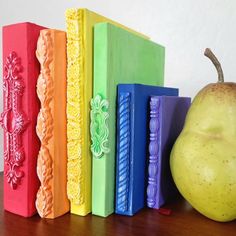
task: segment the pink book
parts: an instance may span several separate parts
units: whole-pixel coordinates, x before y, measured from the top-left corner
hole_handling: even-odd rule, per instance
[[[37,40],[41,29],[45,28],[31,23],[20,23],[3,27],[3,97],[4,95],[3,111],[1,115],[1,122],[4,132],[4,209],[10,212],[26,217],[33,216],[36,212],[35,202],[37,193],[39,186],[39,181],[36,172],[36,168],[37,158],[40,146],[39,140],[36,134],[36,122],[40,104],[36,94],[36,84],[39,73],[39,63],[35,55]]]

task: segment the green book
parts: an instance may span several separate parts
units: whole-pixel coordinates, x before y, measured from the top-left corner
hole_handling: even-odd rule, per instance
[[[92,142],[91,149],[93,157],[92,180],[92,212],[93,214],[105,217],[114,212],[115,171],[116,141],[116,103],[117,85],[121,83],[138,83],[142,84],[163,86],[164,78],[164,61],[165,51],[164,47],[157,44],[109,23],[100,23],[95,25],[94,30],[94,71],[93,98],[91,101],[91,120],[90,129]]]

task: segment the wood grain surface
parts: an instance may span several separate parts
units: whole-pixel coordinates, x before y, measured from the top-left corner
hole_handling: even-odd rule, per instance
[[[125,216],[121,216],[113,214],[106,218],[94,216],[90,214],[85,217],[81,217],[73,214],[67,214],[56,219],[42,219],[37,215],[30,218],[26,218],[12,214],[3,210],[3,174],[0,172],[0,236],[39,236],[45,236],[52,235],[59,236],[70,235],[74,236],[78,235],[95,236],[112,236],[116,235],[123,236],[140,236],[151,235],[167,236],[172,235],[179,236],[184,235],[189,236],[200,235],[215,236],[222,235],[226,236],[236,235],[236,221],[225,223],[219,223],[208,219],[197,212],[187,203],[182,199],[177,200],[177,201],[164,207],[172,209],[172,214],[169,216],[159,214],[157,210],[148,209],[144,209],[132,217]]]

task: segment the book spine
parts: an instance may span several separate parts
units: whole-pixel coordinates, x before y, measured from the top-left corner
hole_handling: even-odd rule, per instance
[[[84,100],[86,91],[90,88],[84,88],[85,70],[85,38],[84,19],[85,10],[69,9],[66,12],[67,38],[67,113],[67,143],[68,157],[67,174],[68,178],[67,183],[67,194],[71,204],[71,212],[75,214],[84,216],[91,212],[91,159],[90,155],[86,156],[86,142],[85,137],[86,135],[84,129],[88,126],[85,119],[85,115],[86,111],[84,110],[86,105]]]
[[[43,27],[28,23],[22,23],[3,27],[3,85],[4,107],[1,116],[1,124],[4,130],[4,209],[13,213],[27,217],[31,216],[36,213],[35,203],[36,195],[39,187],[39,183],[36,172],[36,162],[40,144],[35,131],[35,127],[38,111],[39,113],[39,104],[35,90],[36,83],[39,72],[39,66],[35,54],[36,45],[39,32]]]
[[[152,96],[150,102],[150,121],[149,125],[150,133],[149,152],[149,156],[148,177],[147,198],[147,206],[151,208],[153,208],[156,204],[156,198],[158,191],[157,181],[158,169],[158,164],[160,144],[160,137],[159,139],[160,133],[160,107],[161,102],[160,98]]]
[[[131,114],[130,104],[131,94],[128,92],[120,92],[118,99],[118,109],[117,116],[118,114],[117,131],[117,160],[116,177],[117,181],[116,188],[116,213],[124,214],[128,211],[129,207],[130,175],[130,145],[131,133],[130,128],[131,130],[130,121]]]
[[[52,39],[50,33],[44,34],[41,31],[38,41],[37,49],[36,54],[39,61],[41,65],[41,72],[38,79],[37,86],[37,91],[38,97],[41,102],[41,107],[40,111],[38,115],[37,124],[36,128],[37,134],[41,142],[41,145],[38,157],[37,168],[37,173],[41,183],[41,185],[37,194],[36,207],[38,212],[41,217],[45,217],[52,213],[53,209],[53,197],[52,188],[51,184],[53,176],[53,163],[52,154],[53,150],[49,150],[49,146],[53,141],[53,116],[51,107],[53,106],[53,88],[53,81],[51,68],[51,64],[53,60],[52,45]]]
[[[115,118],[109,114],[111,108],[108,100],[109,90],[109,80],[108,76],[109,72],[109,66],[107,63],[110,59],[108,40],[109,35],[107,27],[99,24],[94,27],[94,73],[93,94],[93,98],[91,101],[91,116],[90,131],[92,144],[91,147],[93,167],[92,170],[92,212],[93,214],[105,217],[114,212],[115,175],[115,155],[110,155],[114,153],[115,145],[115,141],[113,146],[108,142],[109,136],[113,134],[111,133],[110,120]]]
[[[37,84],[37,91],[38,97],[41,103],[41,108],[38,116],[36,130],[41,143],[37,165],[37,173],[41,183],[41,185],[37,194],[36,205],[37,210],[40,216],[44,218],[55,218],[66,213],[69,209],[69,203],[66,194],[66,181],[67,177],[66,168],[67,157],[66,152],[66,73],[66,50],[65,46],[66,42],[66,36],[64,32],[53,30],[42,30],[38,39],[36,55],[41,65],[41,69]]]

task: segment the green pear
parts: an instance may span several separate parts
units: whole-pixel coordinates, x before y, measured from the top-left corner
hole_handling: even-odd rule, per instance
[[[184,127],[173,147],[170,159],[170,164],[172,175],[178,189],[185,199],[198,211],[207,217],[216,221],[226,222],[236,219],[236,83],[228,82],[224,82],[223,73],[220,63],[210,49],[206,49],[205,55],[211,59],[217,70],[218,74],[218,82],[209,84],[200,91],[195,97],[187,114]]]

